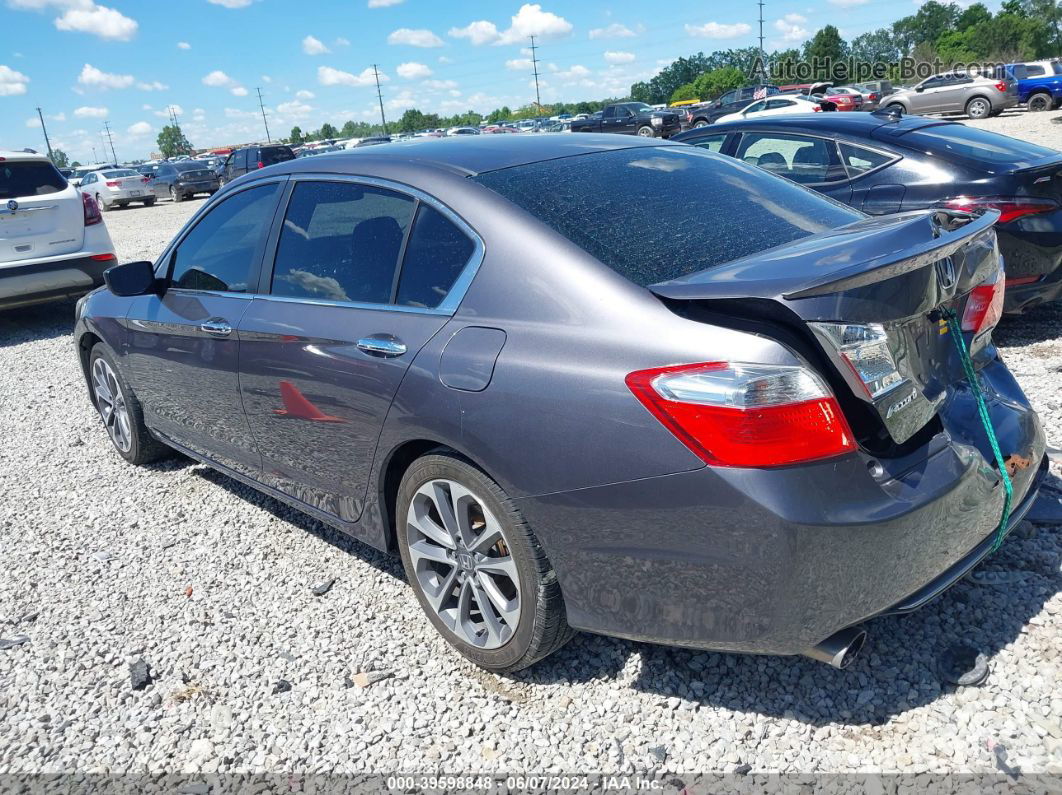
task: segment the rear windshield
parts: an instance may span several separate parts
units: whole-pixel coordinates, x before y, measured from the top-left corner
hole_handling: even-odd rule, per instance
[[[102,173],[105,178],[114,178],[134,176],[140,176],[137,172],[131,169],[120,169],[116,170],[112,170],[103,172]]]
[[[1016,165],[1027,164],[1059,153],[1054,150],[1025,141],[957,123],[917,128],[902,137],[904,144],[944,157],[964,160],[971,164]]]
[[[644,286],[694,273],[864,218],[861,213],[746,163],[691,147],[643,147],[562,158],[480,174],[473,179],[510,200],[637,285]]]
[[[260,152],[261,161],[264,166],[287,161],[294,159],[294,155],[288,147],[275,147],[267,148],[263,147]]]
[[[67,181],[50,162],[36,161],[12,161],[0,162],[0,199],[9,199],[21,197],[44,195],[62,191],[67,187]]]

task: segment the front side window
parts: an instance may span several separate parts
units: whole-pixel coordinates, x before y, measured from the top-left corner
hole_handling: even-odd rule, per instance
[[[772,133],[747,133],[742,136],[735,157],[802,184],[819,184],[839,177],[832,167],[832,143],[818,138]]]
[[[233,292],[250,292],[256,253],[269,228],[280,183],[272,183],[247,189],[233,195],[209,210],[177,247],[172,259],[171,282],[174,287],[186,289]]]
[[[415,203],[410,197],[386,189],[341,182],[299,182],[292,193],[276,253],[271,289],[271,294],[301,298],[385,304],[390,303],[397,268],[407,230],[412,219]]]
[[[737,92],[732,91],[725,94],[720,98],[719,103],[722,104],[729,104],[735,102],[737,99]]]

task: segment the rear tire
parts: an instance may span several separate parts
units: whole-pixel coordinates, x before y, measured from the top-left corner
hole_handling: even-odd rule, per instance
[[[173,199],[174,203],[179,203],[184,201],[184,194],[180,192],[172,185],[170,185],[170,198]]]
[[[1028,101],[1028,110],[1031,112],[1042,112],[1050,110],[1054,104],[1050,94],[1040,92],[1032,95]]]
[[[986,99],[982,97],[974,97],[967,102],[965,108],[966,115],[971,119],[983,119],[989,117],[992,111],[991,103]]]
[[[404,474],[397,496],[395,514],[399,549],[408,579],[423,610],[437,631],[455,648],[478,666],[497,673],[514,672],[539,661],[566,643],[574,635],[567,623],[562,593],[554,571],[536,537],[500,486],[475,466],[450,451],[441,450],[416,460]]]
[[[143,203],[145,207],[150,207],[154,205],[156,201],[155,197],[150,197],[145,199]]]
[[[706,127],[710,124],[706,119],[698,119],[693,125],[694,129]]]
[[[91,397],[117,452],[127,461],[136,465],[148,464],[169,453],[170,449],[152,436],[144,424],[142,409],[133,391],[122,375],[111,350],[102,341],[93,347],[89,355],[88,368]]]
[[[109,205],[102,201],[100,194],[96,194],[95,198],[98,206],[104,211],[107,212],[113,210],[113,205]]]

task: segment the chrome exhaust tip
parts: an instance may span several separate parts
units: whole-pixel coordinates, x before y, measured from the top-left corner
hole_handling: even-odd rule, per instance
[[[861,651],[866,639],[866,632],[858,627],[850,627],[839,631],[820,643],[804,652],[804,656],[823,662],[839,670],[847,669]]]

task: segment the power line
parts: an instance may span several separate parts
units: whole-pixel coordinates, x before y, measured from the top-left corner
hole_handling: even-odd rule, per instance
[[[105,121],[105,126],[107,141],[109,144],[112,154],[113,162],[116,166],[118,162],[114,148],[113,143],[113,139],[112,134],[109,127],[109,121]]]
[[[541,107],[539,84],[539,74],[537,68],[537,60],[536,51],[538,48],[535,43],[535,35],[530,35],[531,44],[530,48],[531,54],[536,94],[536,107],[540,109]]]
[[[388,134],[388,130],[384,112],[384,107],[382,99],[382,94],[380,86],[379,74],[377,69],[377,65],[373,63],[373,68],[376,84],[382,125],[385,136]]]
[[[260,108],[267,137],[267,142],[271,144],[271,139],[269,131],[265,108],[262,99],[261,88],[256,88],[259,100]]]
[[[46,141],[46,145],[49,159],[54,161],[52,150],[48,136],[41,108],[38,105],[37,109],[43,133]]]

